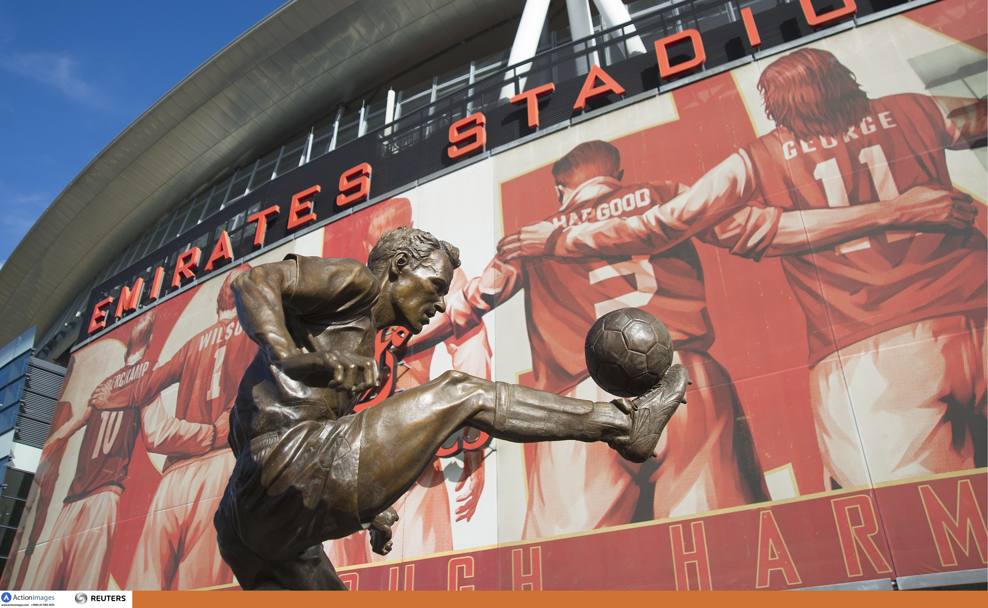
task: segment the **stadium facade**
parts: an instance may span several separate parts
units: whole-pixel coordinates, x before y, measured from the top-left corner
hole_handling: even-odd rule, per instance
[[[988,549],[985,402],[986,7],[981,0],[636,0],[501,0],[298,2],[288,3],[214,56],[127,128],[51,204],[0,271],[0,446],[7,455],[2,517],[5,589],[205,589],[237,586],[218,552],[211,519],[232,467],[226,420],[242,371],[256,353],[237,321],[228,283],[232,273],[292,254],[365,260],[375,238],[392,227],[413,224],[460,245],[463,260],[438,323],[446,341],[432,349],[407,349],[400,331],[381,334],[380,361],[392,370],[386,391],[406,390],[448,369],[586,398],[608,399],[587,377],[582,340],[596,317],[626,305],[646,309],[666,322],[695,384],[649,464],[629,466],[605,447],[579,443],[516,445],[470,431],[451,440],[396,508],[401,517],[392,554],[374,556],[363,533],[323,546],[350,589],[655,589],[920,588],[985,584]],[[96,393],[115,395],[111,410],[94,405]]]

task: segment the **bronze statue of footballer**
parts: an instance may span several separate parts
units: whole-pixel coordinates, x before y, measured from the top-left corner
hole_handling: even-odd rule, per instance
[[[460,265],[458,249],[424,231],[405,227],[384,234],[371,252],[366,266],[352,260],[289,256],[284,261],[259,266],[238,277],[233,284],[240,323],[261,349],[244,374],[231,415],[230,445],[238,459],[215,517],[221,553],[244,589],[344,589],[320,543],[369,528],[374,551],[385,554],[390,548],[391,525],[398,519],[391,505],[411,486],[447,437],[466,425],[484,431],[497,438],[521,442],[561,440],[603,441],[628,460],[639,462],[651,457],[663,428],[682,401],[688,382],[684,368],[674,364],[654,389],[637,399],[600,403],[570,398],[451,371],[419,387],[392,396],[376,406],[353,413],[359,395],[379,384],[379,370],[373,354],[377,331],[397,324],[417,333],[436,313],[443,313],[452,273]]]

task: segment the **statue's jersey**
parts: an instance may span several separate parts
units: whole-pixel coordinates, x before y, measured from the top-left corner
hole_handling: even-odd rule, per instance
[[[122,488],[126,477],[134,445],[140,429],[139,411],[128,406],[135,388],[153,366],[149,360],[141,360],[133,364],[125,366],[103,381],[109,383],[109,399],[116,403],[124,404],[121,408],[98,410],[94,408],[86,421],[82,444],[78,454],[76,473],[70,485],[65,502],[72,502],[81,499],[106,486],[115,486]]]
[[[925,318],[984,310],[986,306],[986,240],[980,232],[943,234],[883,230],[853,241],[803,255],[782,257],[783,268],[806,316],[812,364],[839,348],[886,330]],[[959,135],[930,97],[904,93],[872,100],[868,116],[841,136],[799,141],[787,130],[777,128],[746,147],[757,193],[766,203],[789,210],[824,209],[892,199],[916,186],[952,190],[944,149],[957,143]]]

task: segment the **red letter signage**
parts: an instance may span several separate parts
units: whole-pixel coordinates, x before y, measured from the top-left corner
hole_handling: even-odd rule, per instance
[[[183,280],[189,280],[193,279],[201,257],[201,249],[198,247],[192,247],[178,256],[175,267],[171,284],[172,288],[177,288],[181,286]]]
[[[475,562],[472,556],[467,555],[451,558],[447,563],[447,591],[470,591],[475,590],[475,585],[471,584],[464,584],[464,581],[472,580],[475,576]]]
[[[512,591],[539,591],[543,590],[542,567],[541,546],[530,546],[528,550],[528,562],[527,566],[523,548],[513,549],[511,554]]]
[[[88,334],[91,334],[107,326],[108,308],[114,300],[113,296],[108,296],[95,305],[92,313],[90,323],[88,327]]]
[[[759,515],[759,529],[755,589],[761,589],[770,587],[772,573],[776,570],[780,572],[787,586],[799,585],[802,581],[794,561],[773,513],[769,510],[762,510]]]
[[[448,137],[450,143],[447,152],[450,159],[456,159],[479,150],[485,150],[487,137],[486,130],[486,116],[479,112],[470,115],[453,123],[449,128]]]
[[[118,320],[127,313],[135,311],[138,307],[144,286],[144,279],[139,276],[131,288],[126,285],[122,285],[114,317]]]
[[[761,45],[761,39],[754,18],[752,11],[750,7],[743,7],[741,11],[742,20],[749,43],[752,47],[756,48]]]
[[[259,248],[264,245],[268,220],[272,217],[280,213],[280,206],[276,205],[272,205],[247,217],[247,223],[257,222],[253,243],[254,248]]]
[[[823,14],[818,14],[812,4],[812,0],[800,0],[800,5],[808,23],[810,26],[817,27],[852,14],[856,13],[856,4],[855,0],[843,0],[843,7],[835,9]]]
[[[232,245],[228,233],[224,229],[221,233],[210,255],[204,268],[205,272],[211,271],[216,263],[220,261],[231,262],[233,259]]]
[[[369,163],[363,162],[343,172],[340,177],[339,182],[339,194],[336,199],[337,206],[343,207],[366,200],[369,196],[371,187],[372,167]]]
[[[588,100],[606,93],[612,93],[619,96],[625,94],[625,89],[611,77],[608,73],[594,63],[590,68],[577,99],[573,107],[574,111],[580,110],[584,109]],[[599,79],[601,84],[596,84]]]
[[[689,70],[702,65],[706,58],[705,51],[700,33],[694,29],[687,29],[655,41],[655,46],[659,69],[660,78],[666,78]],[[694,57],[672,66],[668,54],[668,46],[684,40],[689,40],[693,49]]]
[[[287,223],[287,230],[291,231],[299,227],[303,226],[316,220],[317,216],[313,211],[313,202],[310,197],[321,191],[320,185],[315,185],[297,193],[292,196]]]
[[[164,268],[161,266],[157,266],[152,279],[151,289],[149,295],[149,301],[156,301],[160,296],[163,283],[164,273]]]
[[[892,569],[875,539],[879,534],[879,524],[870,497],[865,494],[835,499],[831,501],[841,549],[844,559],[846,571],[849,577],[859,577],[864,575],[863,565],[861,557],[862,552],[875,573],[891,573]]]
[[[527,123],[530,128],[536,128],[540,125],[539,116],[538,98],[545,95],[551,94],[555,89],[554,83],[548,83],[523,92],[509,99],[512,104],[526,103],[527,113]]]
[[[967,558],[973,558],[976,551],[979,563],[985,564],[988,551],[988,529],[978,504],[977,495],[969,479],[958,480],[956,498],[953,509],[948,508],[929,484],[920,485],[918,489],[940,562],[943,567],[958,566],[958,560],[955,547]]]
[[[676,590],[713,590],[712,580],[703,521],[692,521],[690,525],[692,549],[687,549],[685,536],[682,523],[669,526],[669,531],[674,570]],[[690,570],[695,571],[695,577],[690,576]],[[695,587],[690,580],[695,581]]]

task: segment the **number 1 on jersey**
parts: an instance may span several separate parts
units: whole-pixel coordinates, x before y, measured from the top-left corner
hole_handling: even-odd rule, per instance
[[[876,144],[859,150],[858,161],[867,167],[873,184],[880,201],[887,201],[898,197],[900,193],[895,183],[885,154],[881,146]],[[812,176],[822,184],[829,207],[850,207],[849,197],[836,157],[817,164]],[[837,253],[844,254],[872,247],[871,237],[862,237],[837,246]],[[887,232],[886,240],[891,242],[911,237],[913,232]]]

